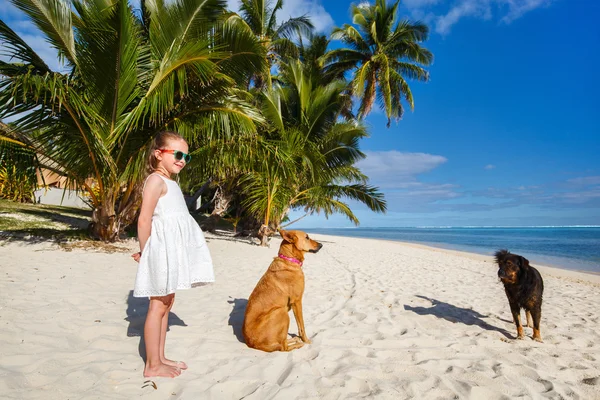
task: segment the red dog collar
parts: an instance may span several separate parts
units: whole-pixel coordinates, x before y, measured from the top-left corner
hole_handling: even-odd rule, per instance
[[[282,254],[278,254],[278,257],[283,259],[297,264],[300,266],[302,266],[303,262],[295,258],[286,256]]]

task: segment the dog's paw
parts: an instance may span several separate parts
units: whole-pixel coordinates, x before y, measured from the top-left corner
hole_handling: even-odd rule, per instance
[[[519,340],[524,340],[525,338],[525,336],[523,335],[518,335],[517,338]]]
[[[541,337],[533,337],[532,339],[537,342],[542,343],[543,343],[543,341]]]
[[[306,344],[310,344],[312,343],[310,339],[306,338],[307,339],[302,339],[302,341]]]

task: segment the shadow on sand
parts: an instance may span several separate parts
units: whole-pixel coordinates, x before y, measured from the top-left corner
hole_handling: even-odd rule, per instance
[[[204,232],[207,243],[213,240],[234,242],[247,244],[249,245],[258,246],[259,244],[256,238],[251,236],[235,236],[232,232],[226,231],[228,232],[223,231],[219,231],[215,232]]]
[[[133,291],[130,291],[128,295],[126,315],[128,316],[124,319],[130,323],[127,329],[127,337],[133,337],[140,336],[140,341],[138,347],[139,354],[145,363],[146,358],[145,345],[143,332],[145,320],[149,305],[149,298],[139,298],[133,296]],[[180,319],[177,315],[170,311],[168,319],[168,327],[173,326],[187,326],[184,321]]]
[[[475,325],[487,330],[500,332],[506,337],[511,339],[514,338],[507,330],[491,325],[484,321],[483,318],[487,318],[487,316],[481,314],[474,310],[470,309],[457,307],[451,304],[443,302],[423,296],[417,295],[416,297],[430,301],[433,305],[429,308],[423,307],[413,307],[408,305],[404,305],[405,310],[411,311],[421,315],[432,315],[454,323],[460,322],[466,325]]]
[[[242,329],[246,307],[247,307],[248,299],[237,299],[229,300],[228,299],[228,303],[233,305],[233,307],[229,317],[228,323],[232,328],[235,335],[239,342],[245,343],[244,338],[242,333]]]
[[[16,214],[26,221],[32,217],[33,221],[16,224],[12,226],[8,223],[8,229],[4,229],[0,234],[0,240],[10,242],[21,242],[29,244],[36,244],[50,241],[59,243],[67,241],[71,239],[89,239],[88,229],[91,218],[91,210],[85,210],[73,208],[57,207],[47,205],[14,203],[8,202],[2,202],[0,205],[0,220],[6,215],[12,215]],[[56,227],[53,223],[59,223],[63,225],[62,227]],[[6,220],[3,224],[7,224]]]

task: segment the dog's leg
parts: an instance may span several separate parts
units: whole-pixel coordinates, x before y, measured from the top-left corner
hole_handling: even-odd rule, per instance
[[[303,347],[305,343],[302,342],[300,338],[296,337],[288,339],[285,341],[284,350],[282,351],[289,351]]]
[[[304,343],[310,344],[311,342],[306,334],[305,329],[303,317],[302,306],[302,300],[298,300],[291,305],[299,331],[299,335]]]
[[[540,342],[543,342],[541,337],[540,330],[541,311],[541,307],[538,307],[531,310],[531,314],[533,321],[533,340]]]
[[[526,320],[527,324],[526,327],[533,328],[533,322],[531,314],[532,313],[528,310],[526,310]]]
[[[267,352],[280,351],[289,351],[287,338],[288,334],[290,320],[287,309],[279,307],[273,310],[264,317],[260,324],[255,327],[258,344],[254,348]]]
[[[520,315],[520,308],[518,304],[515,304],[511,302],[509,302],[511,311],[513,316],[513,319],[517,328],[517,339],[524,339],[523,327],[522,327]]]

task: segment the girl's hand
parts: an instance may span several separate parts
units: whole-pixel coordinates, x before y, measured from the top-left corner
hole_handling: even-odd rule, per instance
[[[141,252],[137,252],[137,253],[132,254],[133,259],[137,262],[139,262],[139,261],[141,257]]]

